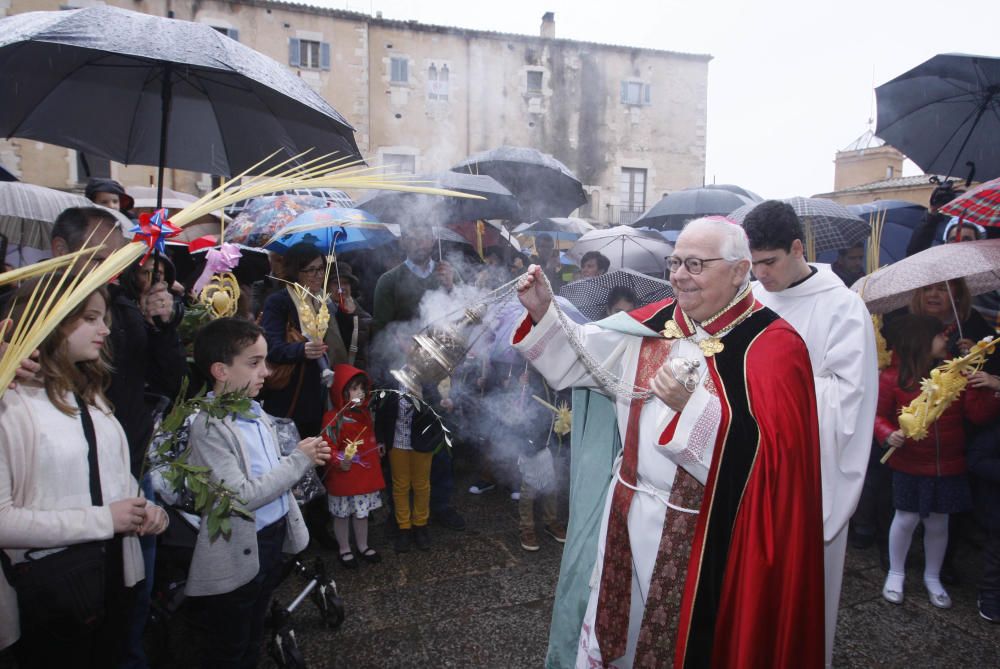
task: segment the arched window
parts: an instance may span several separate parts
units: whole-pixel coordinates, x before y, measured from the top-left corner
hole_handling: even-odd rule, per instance
[[[434,64],[431,64],[428,69],[428,100],[448,100],[449,88],[449,69],[447,65],[442,65],[440,69]]]

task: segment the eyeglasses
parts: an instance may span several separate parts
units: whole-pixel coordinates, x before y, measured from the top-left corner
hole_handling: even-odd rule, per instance
[[[325,268],[322,266],[317,267],[309,267],[301,269],[300,273],[304,274],[317,275],[322,274]]]
[[[704,259],[692,257],[684,259],[677,256],[671,256],[666,258],[667,266],[670,272],[675,272],[683,265],[690,274],[697,275],[701,273],[705,264],[706,263],[719,260],[724,260],[724,258],[710,258]]]

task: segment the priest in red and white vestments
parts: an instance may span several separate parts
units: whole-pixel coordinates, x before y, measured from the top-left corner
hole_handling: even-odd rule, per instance
[[[519,284],[519,297],[529,314],[514,335],[514,343],[554,387],[586,386],[614,395],[624,448],[607,496],[589,602],[581,630],[577,667],[821,667],[824,649],[822,504],[815,391],[808,353],[798,333],[754,299],[748,285],[750,253],[742,228],[723,221],[700,219],[689,223],[677,241],[670,280],[678,297],[582,327],[560,318],[538,268],[533,266]],[[630,397],[625,389],[650,390],[653,397]],[[587,364],[574,346],[586,352]]]

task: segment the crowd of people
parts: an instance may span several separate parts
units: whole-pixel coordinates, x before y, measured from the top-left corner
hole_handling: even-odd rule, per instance
[[[152,252],[74,307],[21,366],[0,404],[0,643],[21,667],[146,667],[143,641],[151,595],[182,555],[183,588],[204,633],[201,655],[205,667],[257,667],[270,598],[282,579],[284,559],[314,542],[347,570],[381,568],[383,545],[398,553],[433,550],[429,523],[461,532],[467,521],[455,504],[455,457],[468,458],[478,477],[468,491],[476,496],[505,489],[518,504],[520,547],[531,554],[546,540],[565,544],[551,627],[548,667],[713,664],[717,666],[831,666],[846,548],[879,545],[888,570],[882,596],[896,605],[904,601],[907,554],[917,525],[923,526],[925,588],[931,605],[949,609],[954,546],[974,532],[973,510],[987,527],[979,610],[983,618],[1000,623],[1000,361],[991,360],[921,441],[906,437],[897,418],[934,367],[994,333],[961,279],[916,290],[909,308],[886,317],[884,331],[893,362],[879,372],[875,332],[863,300],[847,287],[862,271],[864,249],[843,249],[832,267],[807,261],[803,225],[789,205],[771,200],[757,205],[740,227],[718,216],[688,222],[667,262],[675,298],[645,305],[627,285],[608,291],[605,319],[593,324],[557,293],[566,282],[608,273],[610,260],[594,251],[568,272],[549,234],[535,236],[535,256],[486,247],[478,264],[444,256],[431,227],[404,226],[398,264],[363,256],[334,260],[310,242],[268,255],[267,267],[247,282],[237,315],[184,328],[200,266],[179,271],[169,256]],[[248,397],[247,408],[217,417],[204,408],[184,426],[191,462],[241,501],[246,513],[227,514],[224,533],[208,510],[193,516],[145,465],[158,420],[184,386],[194,393],[203,384],[210,400],[236,392]],[[488,327],[480,326],[463,361],[441,384],[400,376],[415,333],[516,280],[516,296],[494,307]],[[100,241],[102,249],[58,274],[83,275],[128,241],[106,208],[64,210],[52,228],[51,251],[59,257]],[[63,283],[42,278],[2,296],[14,326],[29,325],[32,300],[57,294]],[[132,201],[119,183],[100,179],[86,189],[93,202],[128,212]],[[308,336],[296,283],[317,308],[326,295],[330,318],[323,338]],[[325,493],[306,500],[293,491],[314,474]],[[942,240],[976,238],[979,230],[945,229]],[[374,513],[387,527],[386,544],[369,532]]]

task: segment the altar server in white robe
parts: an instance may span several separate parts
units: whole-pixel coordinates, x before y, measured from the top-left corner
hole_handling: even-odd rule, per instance
[[[804,256],[804,232],[802,224],[790,204],[767,200],[748,214],[743,224],[750,243],[755,278],[754,293],[759,301],[773,310],[796,329],[805,341],[813,368],[819,417],[823,506],[826,625],[826,666],[831,666],[832,655],[850,519],[859,500],[869,459],[878,393],[877,352],[870,315],[861,297],[845,286],[828,265],[808,263]]]

